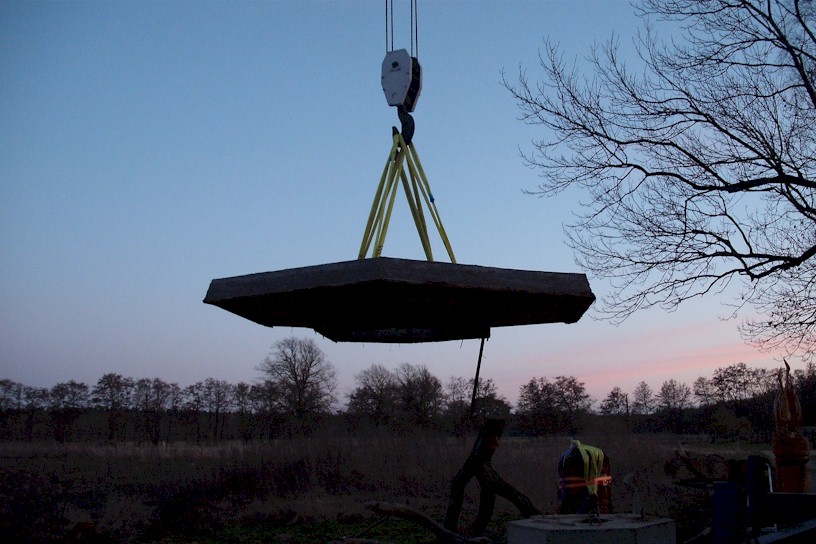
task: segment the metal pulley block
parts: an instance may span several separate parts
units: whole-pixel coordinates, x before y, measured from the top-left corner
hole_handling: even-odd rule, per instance
[[[381,84],[389,106],[401,106],[408,112],[413,112],[419,97],[422,85],[421,68],[417,58],[411,56],[407,50],[401,49],[387,52],[382,64]]]

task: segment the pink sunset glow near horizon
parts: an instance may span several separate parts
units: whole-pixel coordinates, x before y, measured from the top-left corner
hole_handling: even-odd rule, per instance
[[[753,367],[777,368],[782,365],[781,354],[763,352],[745,343],[737,331],[738,320],[706,319],[693,315],[703,309],[717,306],[707,303],[689,303],[696,308],[682,308],[668,315],[675,318],[675,323],[649,319],[649,315],[636,315],[617,327],[587,318],[564,328],[565,335],[569,330],[569,340],[562,343],[556,350],[548,351],[546,337],[540,343],[541,353],[526,353],[512,363],[512,372],[504,376],[503,391],[515,402],[520,387],[534,376],[552,378],[558,375],[572,375],[586,384],[587,390],[596,401],[600,401],[615,387],[620,387],[624,392],[631,393],[640,381],[645,381],[656,393],[664,381],[674,379],[691,387],[699,376],[710,378],[717,369],[740,363]],[[801,361],[790,361],[795,368],[801,367]],[[541,336],[546,336],[543,325]]]

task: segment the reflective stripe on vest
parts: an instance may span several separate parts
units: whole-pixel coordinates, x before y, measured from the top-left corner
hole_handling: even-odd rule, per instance
[[[561,489],[579,488],[592,486],[593,487],[611,485],[612,477],[610,476],[599,476],[599,477],[586,480],[579,477],[564,477],[560,479],[560,483],[559,485]]]

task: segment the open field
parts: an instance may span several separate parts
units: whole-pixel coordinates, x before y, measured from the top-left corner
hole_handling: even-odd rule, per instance
[[[370,499],[409,504],[441,522],[444,517],[450,479],[460,467],[472,445],[473,437],[457,438],[421,433],[400,436],[386,435],[357,438],[331,436],[206,446],[183,444],[106,444],[0,443],[0,535],[4,541],[183,542],[322,542],[359,533],[377,518],[362,506]],[[662,468],[677,445],[671,438],[629,433],[612,436],[580,436],[584,442],[602,447],[612,459],[613,503],[616,512],[629,512],[642,507],[646,514],[677,518],[680,538],[693,535],[709,520],[707,493],[674,486]],[[499,473],[526,495],[545,513],[555,513],[557,458],[569,446],[568,438],[510,438],[503,439],[492,463]],[[397,520],[386,520],[364,536],[398,542],[432,542],[431,535]],[[506,522],[518,516],[511,505],[499,498],[488,536],[501,542]],[[475,480],[469,485],[461,520],[464,525],[473,520],[478,499]],[[724,455],[744,458],[752,449],[743,445],[730,445],[740,451],[718,451]]]

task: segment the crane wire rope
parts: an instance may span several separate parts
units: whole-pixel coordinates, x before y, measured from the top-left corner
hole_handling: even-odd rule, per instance
[[[418,59],[418,3],[417,5],[418,0],[411,0],[411,56]]]
[[[389,51],[394,49],[394,25],[393,4],[393,0],[385,0],[385,25],[386,53]],[[389,40],[389,25],[390,27],[390,43]],[[390,17],[388,16],[390,11]]]
[[[412,57],[419,58],[418,48],[418,0],[411,0],[410,9],[410,53]],[[394,22],[395,18],[394,13],[393,0],[385,0],[385,35],[386,53],[390,50],[394,50]]]

